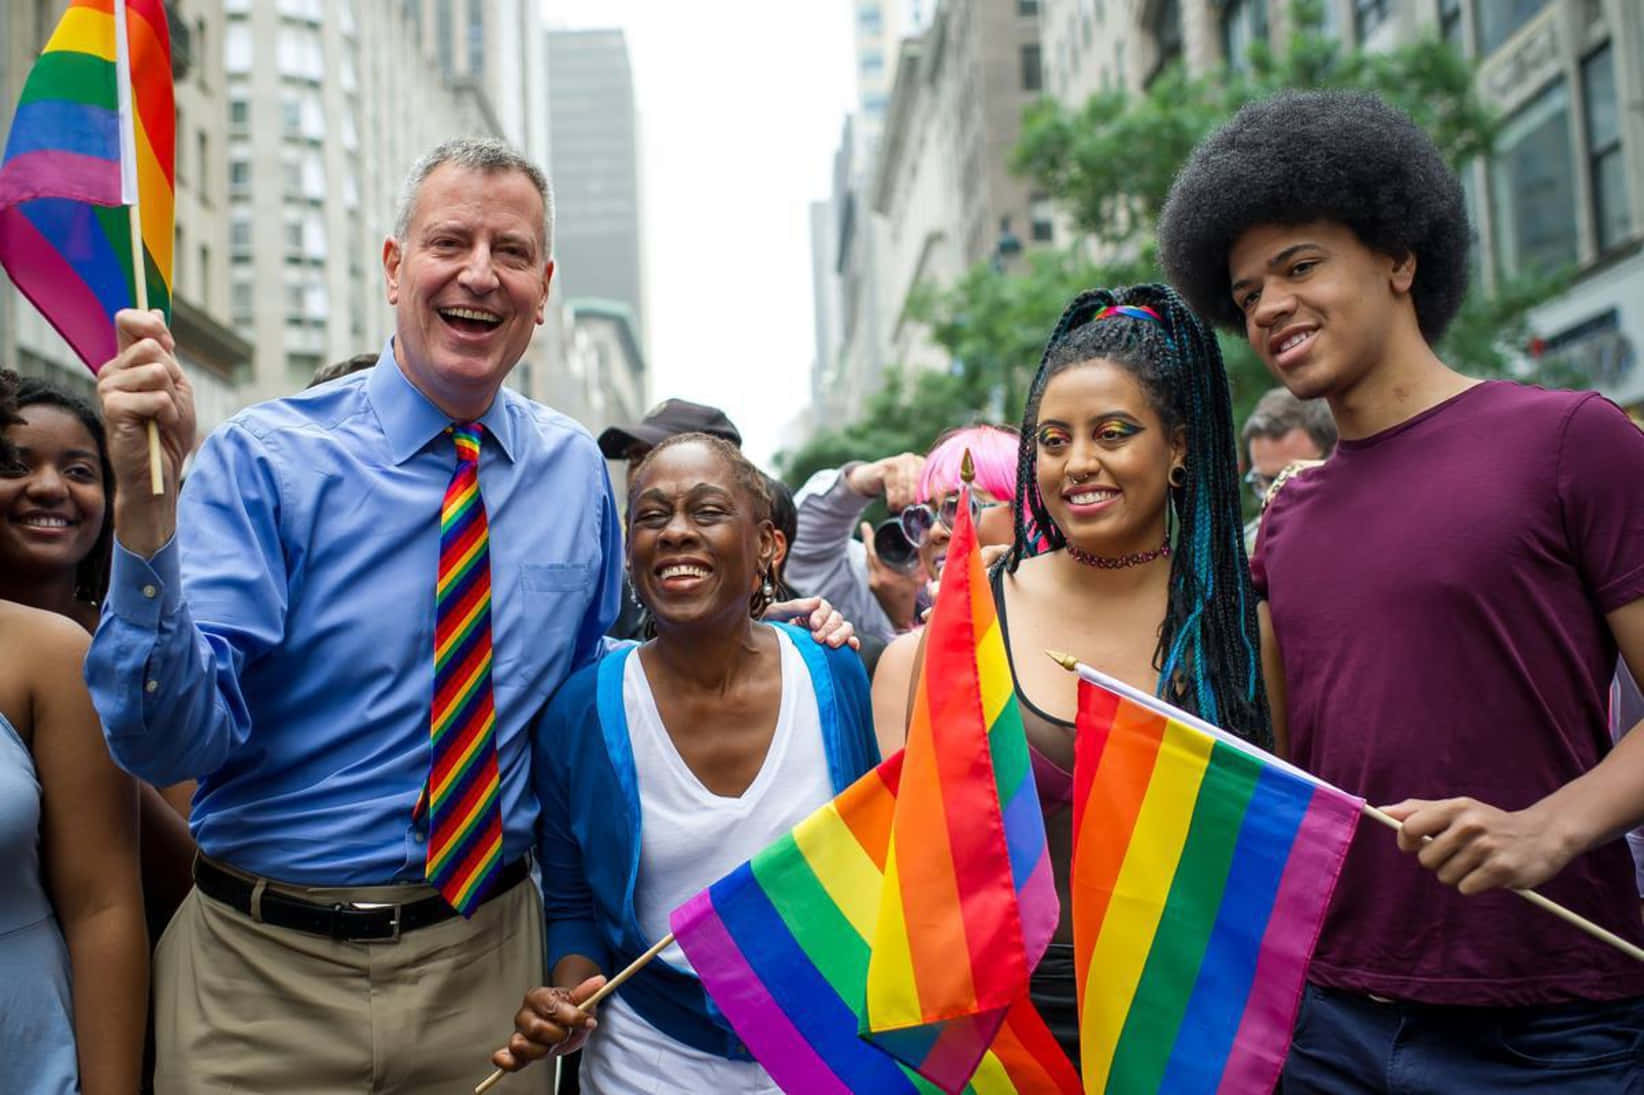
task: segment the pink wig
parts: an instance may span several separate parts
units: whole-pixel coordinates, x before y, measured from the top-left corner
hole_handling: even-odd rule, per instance
[[[950,431],[942,436],[927,454],[918,488],[919,498],[929,500],[959,488],[961,482],[960,471],[965,450],[970,449],[975,470],[975,485],[1001,501],[1014,501],[1018,479],[1016,466],[1019,454],[1019,434],[1012,428],[988,425],[977,425]]]

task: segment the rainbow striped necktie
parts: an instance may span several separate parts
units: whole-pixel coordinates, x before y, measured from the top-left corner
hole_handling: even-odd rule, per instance
[[[426,792],[430,821],[426,866],[427,879],[461,915],[471,916],[500,872],[502,836],[492,679],[491,590],[487,519],[476,479],[482,427],[474,422],[452,427],[458,462],[442,505],[439,569],[436,596],[435,679],[431,718],[431,768]]]

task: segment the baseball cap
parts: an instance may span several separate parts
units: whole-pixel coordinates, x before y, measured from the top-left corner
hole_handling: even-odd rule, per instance
[[[680,399],[667,399],[646,413],[641,422],[635,425],[609,427],[598,436],[598,446],[607,459],[623,459],[634,445],[653,446],[669,437],[684,433],[699,432],[721,438],[740,448],[741,434],[720,409]]]

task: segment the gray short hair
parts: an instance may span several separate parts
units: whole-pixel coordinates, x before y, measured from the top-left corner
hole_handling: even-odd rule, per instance
[[[1326,401],[1322,399],[1301,400],[1283,388],[1273,388],[1262,396],[1241,430],[1241,442],[1247,453],[1250,441],[1256,437],[1277,439],[1298,428],[1304,430],[1318,448],[1321,457],[1329,457],[1337,442],[1337,428]]]
[[[403,242],[408,233],[416,198],[420,187],[437,168],[446,163],[484,172],[521,172],[532,182],[543,201],[544,213],[541,235],[545,257],[552,255],[554,208],[552,189],[549,180],[542,170],[507,143],[495,138],[461,137],[443,142],[419,158],[410,169],[401,188],[396,212],[394,232],[395,238]]]

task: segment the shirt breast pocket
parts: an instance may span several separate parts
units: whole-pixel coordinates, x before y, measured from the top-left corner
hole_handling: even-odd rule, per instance
[[[508,628],[510,640],[498,644],[496,670],[500,684],[531,688],[541,670],[563,658],[568,658],[585,614],[594,594],[597,567],[589,563],[553,563],[545,564],[521,564],[506,603],[495,610],[502,626]]]
[[[525,598],[579,591],[589,591],[594,580],[593,567],[586,563],[552,563],[548,564],[522,564],[520,568],[520,590]]]

